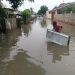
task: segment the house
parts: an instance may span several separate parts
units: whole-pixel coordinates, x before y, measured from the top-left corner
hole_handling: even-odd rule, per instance
[[[53,20],[55,15],[67,13],[64,11],[64,9],[66,6],[67,8],[70,7],[70,6],[75,4],[75,2],[70,2],[72,3],[61,3],[58,7],[56,6],[50,11],[51,13],[51,19]],[[71,10],[70,14],[72,12]]]
[[[21,12],[17,10],[11,9],[11,8],[5,8],[5,7],[4,8],[2,3],[1,0],[0,1],[1,8],[3,10],[3,12],[5,12],[5,13],[3,13],[3,14],[1,13],[0,15],[1,15],[1,21],[0,21],[0,30],[1,32],[5,32],[9,30],[13,30],[13,29],[16,29],[19,26],[17,25],[17,19],[19,17],[20,18],[21,17]],[[3,17],[3,16],[5,16]],[[1,11],[0,11],[1,12]],[[1,14],[2,14],[2,15]],[[2,22],[3,21],[3,22]],[[20,24],[20,23],[19,24]]]
[[[51,11],[53,16],[52,15],[52,20],[60,21],[66,23],[70,24],[74,24],[75,26],[75,2],[70,2],[72,3],[63,3],[59,5],[59,6],[52,9]],[[54,16],[53,14],[54,12]]]
[[[65,13],[67,12],[64,12],[65,7],[69,8],[70,7],[73,5],[75,5],[75,2],[70,2],[72,3],[61,3],[58,7],[54,7],[51,11],[56,13],[54,14],[61,14],[62,12]]]
[[[47,19],[51,19],[51,12],[50,11],[46,11],[46,17]]]
[[[10,8],[4,8],[7,12],[6,25],[6,29],[8,30],[12,30],[18,27],[17,22],[17,18],[21,18],[21,12]]]

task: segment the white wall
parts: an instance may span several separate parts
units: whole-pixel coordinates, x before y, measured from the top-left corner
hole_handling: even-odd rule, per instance
[[[46,17],[47,19],[51,19],[51,13],[50,15],[49,11],[46,12]]]

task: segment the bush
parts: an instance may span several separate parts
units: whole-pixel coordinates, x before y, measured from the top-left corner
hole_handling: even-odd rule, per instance
[[[1,32],[5,33],[6,31],[5,19],[7,16],[6,17],[6,12],[4,8],[2,8],[1,4],[0,6],[0,34]]]
[[[0,18],[6,18],[6,10],[5,12],[4,8],[2,8],[1,4],[0,7],[0,15],[1,13]]]
[[[48,7],[46,6],[41,6],[39,11],[38,12],[39,15],[45,15],[47,10],[48,10]]]
[[[26,23],[29,21],[31,15],[31,11],[28,9],[27,9],[23,11],[22,14],[22,18],[25,24]]]
[[[58,10],[58,14],[68,13],[72,12],[75,13],[75,4],[71,4],[69,5],[64,7]]]

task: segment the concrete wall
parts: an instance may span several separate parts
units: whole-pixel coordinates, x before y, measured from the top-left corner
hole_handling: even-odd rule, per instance
[[[8,30],[12,30],[16,28],[17,27],[16,18],[10,18],[6,19],[6,29]]]
[[[67,14],[55,14],[54,19],[60,21],[71,24],[75,24],[75,14],[74,13],[71,13]]]

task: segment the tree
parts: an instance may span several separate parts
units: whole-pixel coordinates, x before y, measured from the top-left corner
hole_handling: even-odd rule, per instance
[[[42,15],[42,13],[40,9],[38,12],[39,15]]]
[[[0,6],[1,4],[1,0],[0,1]]]
[[[1,13],[0,18],[6,18],[6,10],[5,12],[4,7],[3,9],[1,4],[0,7],[0,15]]]
[[[72,12],[75,13],[75,4],[71,4],[67,6],[66,6],[62,9],[60,9],[62,15],[63,12],[64,13],[68,13]]]
[[[75,5],[72,5],[72,13],[75,13]]]
[[[46,6],[41,6],[39,12],[38,10],[38,14],[41,14],[45,15],[47,10],[48,10],[48,7]]]
[[[22,16],[24,23],[26,23],[30,17],[31,15],[31,11],[28,9],[27,9],[22,12]]]
[[[6,31],[5,19],[7,16],[6,12],[8,11],[4,11],[6,10],[1,6],[3,5],[0,5],[0,34],[1,32],[5,33]]]
[[[13,6],[11,7],[15,9],[17,8],[21,5],[22,5],[24,0],[6,0],[10,2],[9,3]],[[34,3],[34,0],[28,0],[32,2],[33,1]]]

